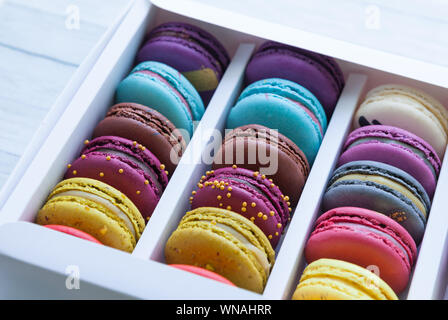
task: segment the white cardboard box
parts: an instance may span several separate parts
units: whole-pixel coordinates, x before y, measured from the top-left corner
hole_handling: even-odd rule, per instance
[[[336,56],[346,78],[346,85],[337,105],[302,195],[289,226],[277,250],[277,257],[263,295],[232,287],[169,267],[163,263],[163,250],[167,239],[189,207],[188,198],[198,179],[209,167],[200,160],[210,139],[211,129],[223,130],[228,112],[241,90],[244,71],[255,46],[262,42],[262,35],[296,45],[295,38],[303,35],[302,31],[290,28],[288,34],[281,33],[281,28],[274,32],[262,21],[251,21],[257,24],[247,29],[236,12],[221,12],[197,1],[154,1],[173,9],[179,10],[187,16],[161,9],[144,0],[137,0],[117,30],[25,173],[0,213],[0,298],[134,298],[159,299],[290,299],[305,264],[303,249],[319,210],[322,193],[333,170],[345,138],[350,129],[353,114],[360,100],[368,89],[387,82],[407,84],[425,90],[448,105],[447,95],[448,89],[421,80],[426,76],[405,77],[372,68],[376,64],[364,66],[354,63],[349,59],[366,51],[353,52],[357,48],[340,46]],[[156,25],[165,21],[186,21],[201,26],[217,36],[227,48],[232,60],[187,149],[133,253],[129,254],[74,238],[31,223],[54,185],[61,179],[69,162],[79,154],[84,140],[89,138],[95,126],[104,116],[111,104],[116,86],[129,71],[145,33]],[[448,279],[446,237],[448,222],[445,212],[447,198],[442,196],[448,188],[448,165],[444,162],[424,239],[419,249],[419,257],[408,289],[400,298],[405,299],[443,299]],[[317,50],[311,33],[306,40],[300,42],[302,47],[326,54],[334,53],[333,49],[321,42]],[[80,280],[80,290],[66,288],[73,287],[77,276]],[[210,24],[192,18],[212,21],[230,28]],[[372,53],[371,59],[384,59],[384,55]],[[231,28],[256,34],[244,34]],[[329,38],[320,40],[333,44]]]

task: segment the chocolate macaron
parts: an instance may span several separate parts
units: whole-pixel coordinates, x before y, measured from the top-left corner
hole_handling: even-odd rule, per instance
[[[119,103],[110,108],[106,116],[96,127],[93,133],[93,137],[106,136],[119,136],[133,141],[136,140],[152,152],[165,166],[170,176],[176,167],[186,147],[186,141],[176,127],[165,117],[160,113],[153,109],[136,103]]]
[[[212,169],[216,169],[236,165],[253,171],[257,171],[274,181],[282,192],[290,197],[293,208],[297,203],[309,173],[310,169],[307,159],[301,150],[289,139],[277,131],[260,125],[251,124],[233,129],[225,136],[225,140],[215,156]]]
[[[127,196],[135,205],[139,210],[144,218],[148,220],[157,204],[168,182],[168,177],[164,169],[164,165],[146,148],[139,143],[124,138],[113,136],[103,136],[94,139],[90,142],[86,141],[86,145],[82,152],[81,156],[69,165],[64,178],[84,177],[99,180],[119,190]]]

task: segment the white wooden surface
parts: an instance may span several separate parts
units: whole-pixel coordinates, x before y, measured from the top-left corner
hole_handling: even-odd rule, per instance
[[[81,63],[122,10],[124,10],[131,0],[0,0],[0,190],[14,168],[48,111]]]

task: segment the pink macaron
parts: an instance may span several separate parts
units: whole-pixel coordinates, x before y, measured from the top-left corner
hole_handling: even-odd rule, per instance
[[[224,277],[216,273],[200,267],[190,265],[178,264],[171,264],[172,267],[192,273],[196,274],[200,276],[214,280],[223,283],[233,286],[235,286],[233,283]]]
[[[201,179],[198,184],[198,189],[194,191],[190,200],[192,209],[203,207],[216,207],[226,209],[238,213],[251,220],[254,224],[258,226],[268,238],[274,250],[285,227],[289,220],[291,208],[289,206],[289,198],[283,194],[273,180],[255,171],[239,168],[235,164],[231,167],[227,167],[209,171]]]
[[[396,127],[383,125],[371,125],[359,128],[350,133],[345,143],[343,152],[338,163],[339,166],[353,161],[366,160],[381,162],[398,168],[406,172],[415,178],[424,188],[431,199],[435,190],[441,165],[441,162],[435,151],[430,144],[414,134],[402,129]]]
[[[354,207],[340,207],[328,211],[318,218],[313,231],[305,247],[305,256],[308,263],[323,258],[337,259],[356,264],[375,272],[382,279],[398,294],[406,288],[410,277],[411,271],[416,259],[417,251],[414,240],[403,227],[392,219],[375,211]]]
[[[92,242],[99,244],[103,244],[102,243],[92,236],[80,230],[68,226],[60,225],[44,225],[44,227],[60,232],[79,238]]]

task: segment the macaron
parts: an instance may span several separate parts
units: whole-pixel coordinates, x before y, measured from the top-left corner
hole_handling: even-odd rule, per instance
[[[273,179],[281,190],[290,197],[291,206],[294,207],[297,203],[309,173],[310,169],[306,156],[303,153],[292,141],[277,131],[260,125],[256,125],[252,124],[236,128],[227,133],[223,143],[215,155],[212,168],[215,169],[236,165],[254,171],[258,171],[269,179]]]
[[[160,113],[153,109],[139,104],[131,103],[121,103],[113,106],[108,111],[106,116],[95,128],[93,134],[93,138],[104,136],[116,136],[128,139],[132,141],[136,140],[152,152],[167,169],[169,176],[173,173],[182,155],[186,148],[186,141],[178,129],[165,117]]]
[[[325,113],[319,101],[311,92],[300,85],[291,81],[275,78],[271,78],[258,81],[253,83],[243,90],[235,106],[231,108],[227,121],[227,128],[233,129],[248,124],[257,124],[265,126],[272,129],[276,129],[299,147],[305,155],[310,165],[313,163],[321,143],[327,127],[327,121]]]
[[[42,225],[62,225],[75,228],[90,235],[105,245],[128,252],[132,252],[145,227],[145,221],[137,208],[128,197],[116,189],[100,181],[86,178],[74,178],[61,181],[53,189],[44,205],[39,211],[36,218],[36,223]]]
[[[343,148],[343,152],[339,159],[338,166],[352,161],[367,160],[382,162],[396,167],[408,173],[418,180],[425,189],[429,197],[432,198],[434,194],[441,166],[441,162],[434,149],[425,141],[419,137],[405,130],[396,127],[381,125],[371,125],[359,128],[350,133]]]
[[[186,213],[180,222],[177,228],[170,236],[165,247],[165,259],[168,264],[181,264],[194,265],[218,273],[239,287],[259,293],[262,293],[275,260],[275,253],[263,232],[249,220],[238,214],[228,210],[210,207],[201,207]]]
[[[397,84],[387,84],[375,88],[369,91],[365,99],[359,107],[355,115],[353,126],[356,128],[372,124],[379,125],[386,125],[398,127],[406,130],[418,136],[427,142],[433,147],[440,159],[443,159],[447,143],[448,133],[448,111],[441,103],[431,96],[417,89]]]
[[[82,231],[75,228],[70,227],[62,225],[44,225],[44,227],[73,236],[82,239],[99,244],[101,244],[101,242],[100,242],[92,236]]]
[[[371,268],[399,295],[407,286],[417,253],[417,249],[414,241],[407,231],[399,224],[392,219],[380,213],[362,208],[350,207],[340,207],[328,211],[317,219],[314,230],[309,238],[305,248],[305,256],[308,263],[324,258],[338,259],[367,268]]]
[[[199,275],[200,276],[220,282],[231,286],[235,286],[234,284],[227,279],[220,275],[216,273],[206,269],[190,265],[174,264],[172,264],[169,266],[182,270]]]
[[[417,180],[407,173],[395,167],[375,161],[355,161],[346,164],[336,169],[323,196],[322,205],[324,212],[334,208],[351,206],[363,208],[375,211],[381,213],[390,217],[404,227],[412,237],[418,246],[422,240],[428,215],[430,210],[430,200],[423,187]]]
[[[164,63],[181,72],[194,86],[201,96],[205,105],[207,105],[222,76],[230,61],[227,51],[219,41],[210,33],[196,26],[190,24],[178,22],[168,22],[160,25],[155,28],[148,34],[147,39],[137,55],[136,59],[138,63],[150,60]]]
[[[115,97],[116,103],[129,102],[133,102],[147,106],[159,112],[172,122],[175,127],[182,130],[184,138],[188,140],[192,136],[194,129],[193,121],[199,121],[204,113],[204,105],[197,91],[185,77],[180,72],[165,64],[153,61],[147,61],[137,65],[125,79],[121,81],[117,88]]]
[[[392,289],[379,277],[372,272],[355,264],[335,259],[320,259],[313,262],[306,267],[302,275],[299,283],[292,297],[293,300],[398,300],[398,298]]]
[[[113,136],[100,136],[86,143],[80,157],[68,165],[64,178],[84,177],[99,180],[123,192],[135,205],[139,210],[145,219],[149,220],[168,182],[168,178],[163,165],[159,161],[151,152],[139,143],[124,138]]]
[[[290,216],[289,197],[284,195],[276,185],[265,176],[256,172],[235,166],[209,171],[202,177],[198,184],[198,188],[192,192],[190,199],[192,209],[203,207],[214,207],[226,209],[240,214],[251,221],[261,229],[269,240],[273,248],[275,249],[286,225],[287,225]]]
[[[320,102],[325,110],[327,117],[330,118],[332,114],[345,83],[342,71],[334,59],[330,57],[306,50],[271,41],[267,41],[261,45],[251,59],[246,70],[246,80],[248,84],[267,78],[281,78],[295,82],[306,88],[314,94]]]

